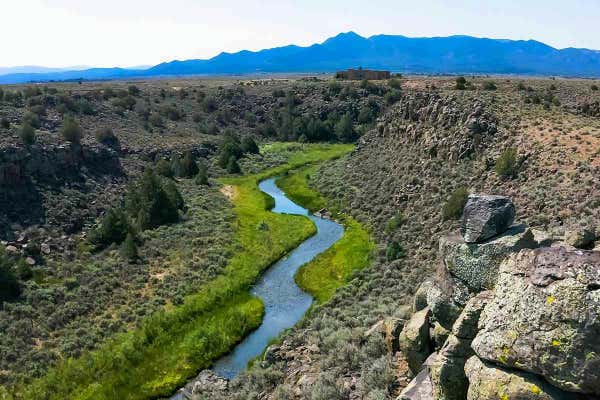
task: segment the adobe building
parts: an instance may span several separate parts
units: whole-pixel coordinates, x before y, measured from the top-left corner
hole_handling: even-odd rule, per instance
[[[361,80],[365,79],[370,80],[383,80],[390,79],[391,75],[390,71],[383,71],[371,70],[359,68],[360,69],[349,69],[346,71],[339,71],[335,74],[336,79],[351,80]]]

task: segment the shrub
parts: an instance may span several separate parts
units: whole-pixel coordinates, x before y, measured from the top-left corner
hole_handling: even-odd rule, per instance
[[[131,262],[138,260],[138,250],[133,235],[129,232],[121,246],[120,251],[122,257]]]
[[[599,89],[599,88],[596,84],[592,84],[594,85],[591,85],[591,90],[594,91],[598,91]]]
[[[400,80],[401,79],[393,78],[388,81],[388,85],[393,89],[401,89],[402,84]]]
[[[23,118],[23,124],[27,124],[33,127],[33,128],[38,129],[41,127],[41,123],[38,115],[32,112],[27,111],[29,112],[26,112]]]
[[[259,154],[259,148],[255,141],[252,137],[248,136],[247,136],[242,139],[241,145],[241,149],[243,153],[255,154]]]
[[[455,88],[457,90],[465,90],[466,88],[466,84],[467,82],[465,78],[461,76],[456,79],[456,83]]]
[[[164,123],[162,118],[160,114],[156,112],[152,112],[149,117],[149,122],[155,127],[164,127]]]
[[[183,159],[181,163],[181,175],[179,176],[190,178],[194,177],[199,171],[194,155],[188,150],[184,155]]]
[[[173,174],[173,176],[179,177],[183,176],[183,169],[181,161],[181,159],[178,154],[173,154],[171,158],[170,168]]]
[[[4,92],[2,88],[0,88],[0,100],[1,102],[4,98]]]
[[[443,220],[457,219],[461,217],[463,209],[467,201],[469,193],[466,187],[460,187],[453,191],[449,198],[443,206],[442,209],[442,214]]]
[[[522,91],[526,91],[527,89],[524,83],[523,82],[519,82],[519,84],[517,86],[517,90]]]
[[[485,82],[483,86],[483,89],[489,91],[493,91],[497,90],[497,87],[495,83],[491,81],[487,81],[489,82]]]
[[[386,226],[386,231],[388,232],[392,232],[399,228],[403,223],[404,223],[405,219],[402,213],[398,213],[392,217],[388,222]]]
[[[144,172],[140,178],[130,186],[125,201],[125,207],[127,212],[131,217],[136,227],[142,230],[154,228],[168,223],[177,222],[179,219],[178,209],[183,208],[183,202],[179,193],[174,183],[168,180],[163,180],[150,169]]]
[[[160,176],[167,178],[173,178],[174,174],[170,164],[166,159],[162,158],[156,163],[155,169],[156,173]]]
[[[514,178],[518,173],[517,157],[517,153],[515,148],[506,148],[496,161],[495,167],[495,171],[501,178],[506,179]]]
[[[352,119],[351,114],[347,113],[335,124],[334,132],[338,140],[345,142],[349,142],[353,140],[355,136],[354,131],[352,124]]]
[[[89,241],[98,248],[103,248],[109,246],[114,243],[118,244],[124,241],[131,229],[126,215],[123,210],[112,208],[107,213],[102,220],[99,226],[90,233]]]
[[[241,172],[240,166],[239,165],[235,156],[231,156],[227,164],[227,172],[231,174],[236,174]]]
[[[0,249],[0,304],[4,301],[9,301],[14,299],[19,296],[21,291],[19,283],[14,273],[11,268],[11,263],[4,253],[4,249]]]
[[[392,261],[406,256],[406,253],[403,247],[396,241],[392,241],[392,242],[388,244],[386,251],[386,257],[388,261]]]
[[[96,140],[100,143],[111,146],[118,144],[118,140],[116,136],[114,134],[111,128],[107,127],[105,127],[97,130],[95,134]]]
[[[231,158],[239,159],[243,153],[238,140],[234,137],[235,138],[227,138],[225,142],[221,146],[219,158],[219,165],[223,168],[227,168]]]
[[[200,162],[199,164],[198,171],[194,180],[195,184],[200,185],[207,185],[209,184],[207,172],[207,169],[204,163]]]
[[[136,99],[134,97],[127,95],[126,91],[124,97],[117,97],[112,100],[112,105],[116,108],[122,111],[127,110],[132,110],[136,103]]]
[[[0,120],[0,127],[5,129],[9,129],[10,127],[10,123],[8,119],[4,117],[3,116]]]
[[[272,94],[274,98],[282,98],[286,96],[285,92],[281,89],[275,89]]]
[[[162,114],[166,116],[169,120],[174,121],[178,121],[182,119],[183,117],[183,113],[178,110],[175,106],[164,106],[161,111]]]
[[[74,119],[68,117],[63,120],[63,125],[60,131],[61,135],[62,135],[63,139],[72,143],[79,144],[83,135],[82,130],[79,125]]]
[[[192,116],[192,118],[193,122],[198,123],[202,121],[202,115],[199,113],[194,113]]]
[[[384,97],[386,104],[391,105],[395,103],[400,100],[401,96],[401,92],[398,90],[393,90],[387,93],[386,93]]]
[[[140,92],[140,90],[137,86],[133,85],[130,85],[128,88],[128,94],[132,96],[138,96]]]
[[[35,141],[35,130],[32,126],[27,123],[25,123],[21,128],[19,135],[21,139],[25,145],[32,145]]]
[[[217,110],[217,102],[215,98],[211,96],[208,96],[203,99],[202,104],[202,108],[205,112],[210,113],[211,113]]]

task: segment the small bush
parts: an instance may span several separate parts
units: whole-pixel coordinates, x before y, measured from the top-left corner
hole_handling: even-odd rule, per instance
[[[195,184],[200,185],[208,185],[209,183],[208,178],[207,169],[204,163],[200,162],[198,168],[198,172],[194,180]]]
[[[98,129],[95,133],[95,136],[97,141],[106,145],[112,146],[118,143],[118,140],[114,134],[111,128],[107,127],[106,127]]]
[[[401,89],[402,85],[402,84],[400,80],[401,79],[393,78],[388,81],[388,85],[393,89]]]
[[[8,129],[10,128],[10,124],[9,120],[4,117],[3,116],[0,120],[0,127],[4,129]]]
[[[140,94],[140,90],[137,86],[133,85],[131,85],[128,87],[128,91],[129,95],[136,97],[137,96]]]
[[[35,129],[30,125],[26,123],[21,127],[21,130],[19,131],[19,135],[22,141],[25,145],[32,145],[35,141]]]
[[[227,172],[231,174],[236,174],[241,172],[240,166],[239,165],[235,156],[231,156],[227,164]]]
[[[29,112],[26,112],[23,118],[23,124],[27,124],[36,129],[38,129],[41,127],[41,123],[38,115],[32,112],[27,111]]]
[[[518,173],[517,157],[517,153],[515,148],[508,148],[502,153],[496,161],[495,167],[495,171],[501,178],[506,179],[510,179],[515,177]]]
[[[397,241],[394,241],[389,244],[388,245],[386,251],[386,257],[388,261],[392,261],[406,256],[406,252],[404,249]]]
[[[490,81],[486,82],[485,82],[483,86],[483,89],[489,91],[493,91],[497,90],[497,86],[494,82]]]
[[[4,301],[9,301],[14,299],[18,297],[21,291],[19,283],[16,276],[11,268],[11,262],[5,254],[3,249],[0,249],[0,304]]]
[[[594,91],[598,91],[599,89],[598,85],[594,84],[592,85],[591,86],[591,90]]]
[[[160,114],[156,112],[152,112],[149,117],[148,120],[154,127],[164,127],[164,123],[162,118]]]
[[[255,141],[252,137],[248,136],[247,136],[242,139],[241,146],[243,153],[255,154],[259,154],[259,148]]]
[[[122,257],[131,262],[137,261],[138,257],[138,250],[133,235],[129,232],[121,246],[120,251]]]
[[[460,187],[453,192],[442,208],[442,212],[443,220],[457,219],[461,217],[463,209],[466,203],[469,194],[467,188],[463,187]]]
[[[63,121],[63,125],[60,131],[61,135],[62,135],[63,139],[72,143],[79,144],[83,135],[82,130],[79,125],[74,119],[70,118],[65,118]]]
[[[455,88],[457,90],[465,90],[467,82],[465,78],[461,76],[456,79],[456,83]]]
[[[99,226],[90,234],[89,241],[98,248],[103,248],[109,246],[114,243],[118,244],[124,241],[131,229],[126,215],[123,210],[114,208],[109,210],[102,220]]]
[[[166,178],[173,178],[174,174],[170,164],[166,159],[162,158],[156,163],[155,170],[157,174]]]
[[[184,155],[181,164],[181,174],[180,176],[188,178],[192,178],[197,174],[199,170],[194,156],[189,150]]]
[[[526,91],[527,89],[524,83],[523,82],[519,82],[519,84],[517,86],[517,90],[522,91]]]
[[[217,110],[217,102],[215,98],[211,96],[208,96],[203,99],[202,104],[202,108],[205,112],[210,113],[211,113]]]
[[[396,214],[396,215],[391,218],[388,222],[386,226],[386,231],[388,232],[392,232],[399,228],[403,223],[404,223],[405,219],[401,212]]]

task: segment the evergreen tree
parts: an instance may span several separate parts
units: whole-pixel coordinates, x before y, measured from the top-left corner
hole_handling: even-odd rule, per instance
[[[252,137],[248,136],[244,137],[241,144],[241,148],[243,152],[243,153],[258,154],[259,154],[259,148],[255,141]]]
[[[190,178],[195,176],[198,172],[198,167],[195,158],[191,152],[187,151],[185,154],[181,163],[182,171],[182,176]]]
[[[207,169],[204,163],[200,163],[199,168],[199,170],[195,178],[195,183],[198,185],[207,185],[209,184],[207,172]]]
[[[21,139],[25,145],[32,145],[35,141],[35,130],[32,126],[27,123],[25,123],[21,128],[19,135]]]
[[[231,156],[228,162],[227,167],[227,171],[231,174],[236,174],[241,172],[240,166],[239,165],[235,156]]]
[[[133,235],[129,232],[121,246],[120,251],[122,256],[126,259],[131,262],[138,260],[138,250]]]
[[[163,158],[161,158],[156,164],[155,169],[157,174],[166,178],[173,178],[174,175],[169,162]]]

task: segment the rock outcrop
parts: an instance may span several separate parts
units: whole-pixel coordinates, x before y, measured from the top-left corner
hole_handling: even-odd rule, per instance
[[[511,370],[506,370],[493,364],[480,360],[477,356],[473,356],[467,362],[465,366],[465,371],[469,381],[468,392],[466,398],[468,400],[501,400],[506,399],[513,400],[567,400],[584,399],[576,395],[564,392],[552,386],[540,378],[528,373]]]
[[[435,278],[422,284],[416,293],[413,308],[416,312],[399,337],[417,339],[401,341],[400,349],[413,361],[411,368],[416,377],[398,399],[422,399],[445,400],[597,399],[600,394],[600,252],[580,250],[566,244],[555,242],[549,234],[537,230],[536,237],[526,225],[513,225],[514,207],[508,198],[481,195],[470,199],[472,205],[464,209],[462,235],[454,234],[440,238],[439,253],[442,262]],[[590,241],[579,238],[579,245],[590,246]],[[429,326],[427,337],[423,326]],[[432,353],[427,358],[427,348]]]
[[[426,308],[414,314],[404,327],[399,337],[399,349],[404,353],[411,371],[416,374],[420,370],[423,363],[431,353],[431,343],[429,337],[429,318],[432,312]]]
[[[466,243],[475,243],[482,242],[506,231],[513,222],[515,215],[515,208],[512,202],[508,198],[503,196],[481,195],[475,195],[471,194],[468,198],[467,202],[464,208],[461,226],[461,233]]]
[[[560,247],[533,250],[525,250],[509,258],[502,264],[494,298],[484,311],[480,324],[480,330],[473,342],[473,348],[479,357],[503,365],[535,373],[563,390],[600,395],[600,252],[571,250]]]
[[[537,244],[530,229],[524,225],[514,225],[493,238],[481,243],[469,243],[457,234],[442,237],[439,242],[439,251],[447,270],[456,278],[460,280],[472,291],[479,291],[493,288],[498,274],[500,263],[510,254],[525,248],[536,248]]]

